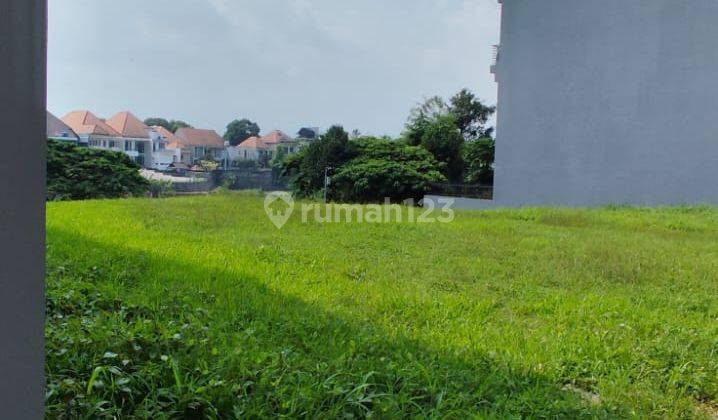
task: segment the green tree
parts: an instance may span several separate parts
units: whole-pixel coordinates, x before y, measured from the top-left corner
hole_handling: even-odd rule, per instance
[[[450,99],[449,113],[455,117],[457,125],[462,134],[467,141],[490,136],[493,129],[485,127],[488,120],[495,112],[496,108],[484,105],[476,96],[475,94],[467,89],[462,89]]]
[[[438,96],[434,96],[424,100],[424,102],[417,104],[411,111],[406,125],[413,125],[425,121],[430,121],[436,119],[437,117],[444,116],[450,113],[451,109],[444,99]]]
[[[166,129],[171,131],[170,128],[171,127],[170,122],[166,119],[159,117],[152,117],[144,120],[144,124],[151,127],[156,126],[164,127]]]
[[[418,140],[420,145],[430,152],[434,156],[438,162],[442,163],[442,171],[448,180],[452,182],[461,182],[463,171],[463,162],[462,151],[464,140],[453,116],[449,114],[436,117],[432,120],[424,121],[420,121],[413,134]]]
[[[363,137],[351,141],[356,156],[338,169],[332,179],[330,197],[334,200],[345,202],[357,202],[364,203],[375,202],[382,203],[386,197],[397,203],[409,199],[420,200],[429,189],[431,183],[447,181],[439,169],[440,165],[428,151],[421,147],[411,146],[402,142],[370,137]]]
[[[494,171],[493,167],[495,152],[495,140],[489,137],[484,138],[467,142],[464,147],[464,161],[466,162],[465,181],[472,184],[493,185]]]
[[[190,124],[180,120],[168,120],[164,118],[158,117],[144,119],[144,123],[149,126],[159,126],[163,127],[174,134],[179,128],[193,128]]]
[[[47,200],[75,200],[99,198],[115,198],[144,195],[149,189],[149,182],[138,174],[140,167],[133,160],[123,153],[86,148],[67,143],[50,140],[48,144],[47,169]]]
[[[258,136],[260,132],[260,127],[256,123],[246,119],[239,120],[235,120],[229,123],[223,138],[234,146],[235,146],[247,139],[254,136]]]
[[[355,152],[350,145],[348,133],[340,126],[336,125],[331,128],[317,140],[304,147],[300,152],[285,159],[282,175],[289,177],[290,183],[297,194],[301,196],[311,196],[323,190],[325,171],[329,168],[336,169],[354,156]]]
[[[167,129],[174,133],[181,128],[193,128],[192,125],[180,120],[172,120],[168,123],[170,124],[170,128]]]

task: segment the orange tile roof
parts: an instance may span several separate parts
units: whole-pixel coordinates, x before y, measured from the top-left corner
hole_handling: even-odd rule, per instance
[[[213,130],[189,128],[181,128],[174,134],[182,146],[192,146],[216,148],[224,148],[224,139]]]
[[[152,126],[152,128],[164,138],[168,143],[168,147],[175,148],[181,148],[181,142],[175,135],[175,134],[168,130],[164,127],[160,126]]]
[[[105,122],[89,111],[85,110],[80,110],[76,111],[72,111],[60,119],[71,128],[76,134],[92,134],[110,136],[120,136],[120,134]]]
[[[46,118],[47,124],[47,138],[67,138],[75,141],[79,140],[77,135],[68,125],[47,110]]]
[[[266,149],[270,146],[263,141],[263,138],[256,137],[251,137],[245,140],[237,146],[242,148],[261,149]]]
[[[148,128],[144,123],[131,113],[128,110],[115,115],[105,122],[123,137],[136,138],[149,138]]]
[[[262,137],[262,142],[269,144],[275,144],[284,141],[292,141],[293,139],[285,133],[280,130],[276,130]]]

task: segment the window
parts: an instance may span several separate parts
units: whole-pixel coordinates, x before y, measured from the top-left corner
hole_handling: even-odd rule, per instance
[[[113,140],[109,141],[109,147],[111,148],[115,148],[116,144],[117,143]]]
[[[131,141],[125,141],[125,146],[124,150],[126,151],[130,151],[133,150],[133,145]]]

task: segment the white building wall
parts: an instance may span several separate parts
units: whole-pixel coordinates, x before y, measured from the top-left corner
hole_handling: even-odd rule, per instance
[[[718,0],[503,0],[501,45],[497,69],[499,87],[495,199],[498,205],[564,205],[718,203],[718,107]]]

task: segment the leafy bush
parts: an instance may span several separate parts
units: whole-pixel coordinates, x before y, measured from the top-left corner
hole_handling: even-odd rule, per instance
[[[405,143],[373,138],[361,138],[352,142],[358,156],[340,168],[332,179],[331,197],[336,200],[347,202],[383,202],[386,197],[394,201],[400,201],[411,198],[417,201],[423,197],[431,182],[442,182],[446,180],[439,170],[439,166],[431,154],[420,147],[410,146]]]
[[[466,165],[465,176],[465,181],[472,184],[493,185],[494,171],[493,167],[495,152],[495,141],[491,138],[484,138],[467,142],[464,147],[464,160]]]
[[[85,148],[71,144],[49,140],[48,145],[47,168],[47,200],[75,200],[99,198],[113,198],[143,195],[149,190],[149,182],[140,176],[139,171],[140,167],[124,153]]]
[[[402,201],[410,198],[420,200],[428,189],[430,182],[445,182],[446,178],[440,173],[444,165],[437,162],[431,154],[424,148],[385,138],[363,137],[351,140],[341,127],[334,126],[318,140],[294,155],[286,157],[282,162],[281,175],[288,177],[295,194],[301,197],[316,197],[324,191],[325,173],[330,174],[332,182],[327,195],[333,200],[343,202],[383,202],[386,197],[396,201]]]

